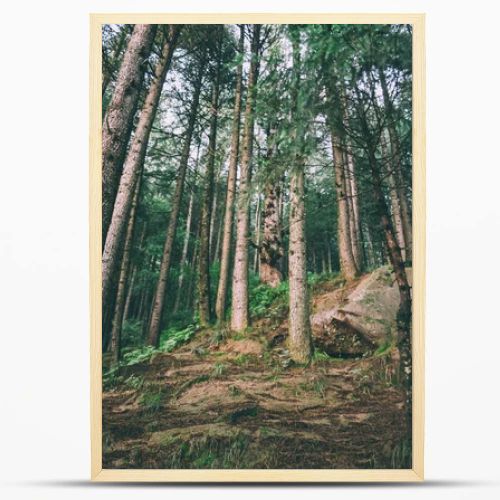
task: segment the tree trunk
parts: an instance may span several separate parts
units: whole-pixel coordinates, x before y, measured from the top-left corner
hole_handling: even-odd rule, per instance
[[[130,309],[134,290],[134,286],[138,269],[138,265],[134,265],[131,275],[130,282],[129,282],[123,315],[122,328],[124,323],[129,317],[130,313]],[[138,248],[142,250],[144,239],[146,234],[147,226],[146,222],[143,226],[139,240]]]
[[[125,241],[121,266],[116,300],[113,321],[111,337],[111,350],[113,363],[118,363],[121,355],[121,345],[122,327],[125,304],[127,279],[129,272],[131,252],[135,222],[135,218],[141,183],[139,178],[136,184],[134,196],[132,203]]]
[[[222,28],[218,28],[219,46],[219,51],[217,65],[212,86],[211,111],[209,141],[204,186],[200,224],[199,252],[198,301],[199,320],[201,326],[208,326],[211,321],[210,278],[210,226],[214,179],[214,167],[218,117],[220,72],[221,68],[221,58]]]
[[[259,269],[259,248],[261,241],[261,206],[260,192],[257,196],[257,201],[255,213],[254,230],[256,241],[255,240],[256,246],[254,256],[253,269],[254,273],[257,273]]]
[[[340,263],[341,271],[347,281],[352,280],[358,276],[358,270],[353,255],[350,234],[350,225],[348,199],[346,195],[346,188],[345,169],[343,163],[343,157],[342,148],[338,136],[332,131],[332,145],[334,156],[335,184],[336,186],[338,213],[338,240]]]
[[[217,236],[214,249],[212,261],[214,263],[218,261],[220,262],[220,246],[222,237],[223,223],[222,219],[220,216],[217,221],[218,225]],[[223,207],[222,206],[220,210],[221,212]]]
[[[397,316],[397,324],[398,336],[397,343],[400,356],[400,380],[406,392],[406,407],[411,423],[412,378],[411,331],[412,315],[411,294],[400,249],[395,236],[389,213],[382,190],[382,182],[380,172],[376,162],[375,154],[372,149],[369,153],[369,159],[373,182],[373,193],[375,204],[379,213],[381,228],[383,229],[386,246],[391,264],[398,284],[400,296],[400,304]]]
[[[231,148],[228,173],[226,198],[224,220],[219,279],[216,302],[216,316],[219,322],[224,319],[226,302],[230,260],[230,252],[234,211],[234,206],[239,148],[240,124],[242,89],[242,75],[243,67],[242,62],[238,65],[237,72],[231,139]],[[242,58],[244,49],[244,25],[240,25],[240,30],[239,51]]]
[[[137,311],[134,317],[138,319],[144,324],[143,317],[145,314],[147,298],[149,291],[147,276],[143,276],[141,284],[142,291],[141,292],[141,297],[139,302]],[[152,272],[154,268],[154,257],[150,255],[149,261],[147,267],[148,271]]]
[[[403,260],[404,262],[406,260],[405,253],[405,246],[406,248],[403,225],[399,198],[397,188],[397,184],[395,179],[392,161],[391,161],[387,145],[387,141],[384,133],[382,133],[381,142],[381,146],[383,161],[385,162],[389,184],[389,189],[392,211],[392,215],[397,241],[400,248]]]
[[[305,179],[303,161],[300,157],[298,163],[291,174],[290,185],[290,221],[289,260],[289,303],[290,307],[289,318],[289,348],[291,358],[298,363],[306,363],[310,362],[313,350],[309,319],[309,306],[307,288],[306,253],[305,230],[305,220],[304,185]]]
[[[324,274],[326,274],[328,270],[327,261],[326,249],[325,248],[322,252],[322,271],[320,271]]]
[[[351,234],[351,240],[353,256],[358,272],[361,272],[363,267],[363,258],[361,246],[361,236],[359,212],[359,196],[354,161],[350,144],[348,138],[346,138],[346,187],[349,197],[349,214],[350,212],[349,222]]]
[[[216,174],[215,179],[213,195],[210,224],[210,233],[209,237],[210,245],[210,257],[212,265],[216,259],[216,250],[215,252],[216,244],[217,228],[218,216],[217,218],[220,186],[220,180],[222,172],[224,165],[225,159],[224,154],[221,160],[219,168]],[[221,144],[221,149],[225,148]]]
[[[253,31],[250,68],[248,78],[248,87],[245,112],[245,120],[243,144],[240,173],[240,183],[237,208],[236,237],[235,259],[233,272],[231,328],[234,331],[243,331],[249,326],[248,300],[248,237],[249,215],[249,193],[251,174],[251,166],[255,118],[254,111],[256,95],[256,85],[258,77],[259,65],[260,31],[261,25],[253,24]]]
[[[196,245],[193,252],[189,284],[188,288],[188,292],[186,298],[186,302],[185,306],[188,311],[191,306],[194,308],[196,307],[196,295],[193,291],[196,279],[196,273],[195,273],[198,261],[199,245]]]
[[[186,221],[184,241],[182,250],[181,259],[179,265],[179,277],[176,298],[173,310],[174,314],[178,312],[180,303],[185,272],[184,268],[186,264],[189,246],[191,224],[193,211],[194,199],[194,189],[191,193]]]
[[[329,241],[326,242],[327,254],[328,271],[331,275],[333,271],[332,266],[332,257],[331,246]]]
[[[411,263],[412,259],[412,227],[411,216],[403,179],[399,138],[396,131],[396,128],[393,103],[390,98],[384,71],[380,69],[379,74],[387,117],[388,130],[390,139],[393,164],[393,170],[399,201],[406,253],[406,261]]]
[[[270,182],[265,185],[264,214],[263,239],[260,245],[259,251],[260,261],[260,280],[264,283],[272,287],[276,287],[282,282],[283,278],[280,268],[280,262],[284,254],[281,232],[279,213],[280,185]]]
[[[190,153],[192,137],[198,111],[200,93],[202,80],[205,68],[205,61],[200,62],[199,72],[194,87],[192,101],[184,141],[183,150],[181,155],[179,168],[175,190],[172,202],[172,208],[167,228],[159,276],[154,299],[150,326],[149,329],[148,341],[150,345],[157,346],[158,344],[164,305],[172,252],[176,233],[186,174]]]
[[[346,151],[344,149],[343,161],[344,159],[344,169],[345,191],[347,205],[349,225],[349,235],[353,257],[356,267],[359,271],[360,267],[359,263],[360,256],[357,251],[356,244],[356,238],[354,220],[354,212],[352,192],[352,188],[350,180],[348,164],[347,155]]]
[[[161,55],[155,70],[155,78],[151,85],[143,107],[135,133],[124,166],[113,210],[113,214],[107,235],[102,258],[102,299],[103,311],[108,307],[110,299],[112,277],[117,267],[119,250],[125,229],[135,186],[139,173],[143,165],[150,133],[158,105],[163,85],[172,57],[181,26],[177,25],[169,25],[169,36],[163,47]]]
[[[409,430],[411,430],[412,414],[412,353],[411,349],[412,339],[412,308],[411,293],[400,248],[397,241],[391,221],[390,214],[385,199],[382,187],[382,178],[376,158],[374,140],[370,130],[364,110],[361,105],[360,119],[363,135],[366,139],[366,148],[372,179],[372,191],[374,204],[378,213],[381,228],[384,234],[385,248],[398,285],[400,297],[400,303],[397,315],[397,344],[400,357],[400,365],[399,369],[400,381],[405,391],[405,405]],[[359,99],[359,91],[357,93]]]
[[[135,265],[132,270],[130,279],[127,291],[127,293],[123,315],[122,328],[125,322],[128,318],[130,313],[130,308],[132,300],[133,290],[135,284],[135,280],[137,271],[137,267]]]
[[[292,119],[294,123],[293,137],[296,149],[295,160],[290,176],[289,250],[288,256],[289,282],[289,332],[288,345],[291,358],[294,362],[306,364],[310,362],[313,352],[313,348],[309,315],[309,304],[307,284],[307,275],[305,217],[305,159],[303,155],[304,145],[303,140],[305,127],[303,123],[304,119],[298,98],[300,82],[300,42],[296,34],[292,33],[293,63],[294,81],[292,85]]]
[[[128,142],[131,134],[133,122],[144,77],[145,69],[151,49],[156,30],[156,25],[150,24],[137,24],[134,28],[121,65],[112,99],[109,104],[103,121],[102,134],[102,244],[104,245],[108,229],[111,221],[115,199],[118,188],[122,168]]]

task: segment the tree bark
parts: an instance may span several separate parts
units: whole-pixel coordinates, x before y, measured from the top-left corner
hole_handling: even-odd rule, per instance
[[[127,293],[123,315],[122,328],[125,322],[129,317],[130,312],[130,308],[132,301],[133,292],[137,270],[135,265],[132,270],[127,291]]]
[[[400,294],[400,304],[397,316],[397,326],[398,334],[397,343],[400,356],[400,379],[405,390],[406,394],[406,407],[411,423],[412,395],[412,376],[411,333],[412,313],[411,294],[400,249],[395,236],[389,213],[382,190],[382,182],[380,172],[377,165],[374,151],[369,151],[369,159],[373,182],[373,192],[374,200],[378,210],[380,219],[380,223],[383,230],[387,249],[392,267],[394,271]]]
[[[225,155],[223,153],[220,163],[219,167],[215,175],[215,179],[213,195],[211,214],[210,227],[210,249],[211,263],[215,262],[216,258],[216,253],[215,249],[216,245],[217,225],[218,216],[217,218],[220,186],[220,181],[222,173],[224,166],[225,159]],[[221,143],[220,147],[223,149],[224,147]]]
[[[215,311],[218,322],[224,320],[227,295],[227,290],[230,260],[230,252],[234,211],[234,203],[236,187],[237,170],[239,150],[240,122],[242,94],[242,80],[243,66],[242,62],[238,65],[237,72],[231,138],[231,148],[228,173],[226,198],[224,218],[224,224],[221,253],[219,281],[218,286]],[[240,25],[239,53],[243,58],[244,46],[244,25]]]
[[[366,261],[371,269],[376,268],[376,258],[375,251],[371,234],[370,227],[367,223],[364,227],[364,239],[366,240],[367,252],[367,257]],[[363,225],[362,228],[363,231]]]
[[[412,354],[411,350],[412,340],[412,306],[411,293],[400,248],[397,242],[389,211],[386,203],[382,187],[382,178],[376,158],[374,140],[370,131],[366,116],[363,109],[360,113],[360,118],[363,135],[366,139],[366,148],[372,179],[372,192],[374,204],[378,213],[381,228],[384,234],[385,246],[398,285],[400,297],[400,303],[397,315],[397,344],[400,357],[399,375],[401,383],[405,391],[405,406],[408,420],[407,424],[411,428],[412,402]]]
[[[385,108],[387,116],[387,126],[389,134],[393,164],[393,171],[399,202],[405,245],[406,261],[411,264],[412,258],[412,226],[410,210],[405,189],[402,170],[400,146],[399,138],[396,131],[394,107],[389,95],[387,83],[384,71],[380,68],[379,73]]]
[[[142,110],[133,140],[126,159],[121,177],[120,183],[113,210],[113,214],[106,238],[102,259],[102,298],[103,310],[107,309],[110,299],[112,277],[117,267],[119,249],[123,238],[135,186],[138,176],[144,162],[148,142],[152,126],[158,105],[163,85],[172,57],[175,46],[181,27],[180,25],[169,25],[169,35],[164,44],[161,55],[155,70],[155,78],[151,85]]]
[[[313,350],[309,319],[309,302],[307,290],[306,252],[305,231],[305,221],[304,184],[305,180],[303,160],[298,157],[298,163],[291,174],[290,183],[290,232],[288,265],[289,271],[289,348],[291,358],[298,363],[306,363],[310,362]]]
[[[144,77],[145,69],[156,31],[156,25],[150,24],[137,24],[134,28],[121,65],[112,99],[109,104],[103,121],[102,136],[102,244],[104,245],[112,216],[114,203],[120,180],[120,176],[128,142],[130,138],[134,118]]]
[[[280,185],[269,182],[265,187],[264,211],[263,238],[259,248],[260,266],[260,280],[264,283],[272,287],[276,287],[282,282],[283,278],[280,268],[280,262],[284,254],[283,243],[281,237],[281,231],[279,213]]]
[[[331,275],[333,271],[332,266],[332,255],[330,242],[327,239],[326,243],[327,253],[327,257],[328,271]]]
[[[358,276],[358,270],[354,259],[350,234],[350,225],[348,199],[346,193],[346,182],[342,148],[338,134],[332,132],[331,136],[334,159],[335,183],[337,196],[338,216],[338,240],[340,263],[341,271],[347,281],[352,280]]]
[[[213,192],[214,188],[214,171],[216,142],[218,118],[219,94],[221,58],[222,28],[218,28],[219,46],[219,51],[217,64],[215,70],[214,80],[212,86],[211,111],[209,139],[206,170],[205,175],[200,224],[198,280],[198,303],[199,321],[201,326],[208,326],[211,321],[210,273],[210,227]]]
[[[126,320],[129,318],[132,301],[133,294],[136,277],[138,273],[138,266],[134,264],[129,282],[123,315],[122,327]],[[140,251],[142,250],[144,240],[146,233],[147,228],[147,224],[144,223],[142,229],[140,237],[138,246]]]
[[[196,307],[196,295],[193,291],[196,279],[195,271],[196,271],[198,260],[199,245],[196,245],[193,252],[191,267],[190,278],[186,300],[186,309],[189,309],[192,305],[193,309]]]
[[[358,272],[361,272],[363,268],[363,256],[361,246],[361,236],[359,212],[359,197],[354,160],[351,147],[348,139],[346,136],[346,190],[348,194],[349,204],[349,223],[351,235],[351,243],[353,256]]]
[[[134,196],[131,207],[130,215],[126,234],[122,260],[121,265],[113,320],[111,338],[111,350],[113,363],[118,363],[121,355],[121,347],[122,327],[125,304],[127,279],[129,272],[132,245],[134,230],[136,212],[140,190],[140,177],[136,184]]]
[[[309,315],[309,302],[307,284],[307,275],[305,217],[305,159],[303,155],[304,145],[303,139],[305,127],[303,123],[305,119],[299,103],[300,69],[301,65],[300,56],[300,41],[296,34],[292,32],[293,64],[294,80],[292,84],[291,94],[292,106],[292,119],[294,123],[293,137],[295,144],[295,159],[290,176],[289,248],[288,256],[289,288],[289,330],[288,345],[291,359],[297,363],[308,364],[311,360],[313,352],[313,347]]]
[[[406,255],[405,249],[406,247],[404,233],[400,204],[396,182],[392,163],[387,145],[387,141],[384,133],[382,133],[381,140],[381,144],[382,156],[386,166],[387,176],[389,184],[389,190],[391,202],[392,214],[393,222],[398,244],[401,250],[403,261],[406,261],[405,253]]]
[[[216,240],[212,259],[212,263],[214,263],[218,261],[220,262],[220,245],[222,237],[223,223],[223,222],[220,216],[217,221],[218,225],[217,236]],[[222,208],[221,206],[220,211],[222,211],[223,207]]]
[[[255,115],[254,111],[256,95],[256,85],[258,77],[259,65],[260,33],[261,25],[253,24],[253,31],[250,68],[248,78],[248,87],[245,111],[245,117],[244,134],[240,173],[240,183],[237,207],[236,238],[235,258],[233,274],[231,327],[232,331],[244,331],[249,324],[248,299],[248,237],[249,215],[249,192],[251,176],[251,166],[253,143]]]
[[[179,168],[175,190],[172,202],[172,208],[169,219],[163,251],[159,277],[153,303],[153,307],[148,337],[148,341],[150,345],[157,346],[158,344],[164,305],[172,252],[176,233],[186,174],[190,153],[192,137],[198,111],[202,80],[205,68],[205,60],[200,63],[199,71],[194,86],[193,94],[187,127],[185,133],[183,150],[181,156]]]
[[[179,309],[185,272],[184,268],[186,264],[189,246],[190,235],[192,216],[193,212],[194,198],[194,189],[191,193],[186,221],[185,232],[182,251],[181,258],[179,265],[179,275],[177,291],[173,312],[177,313]]]

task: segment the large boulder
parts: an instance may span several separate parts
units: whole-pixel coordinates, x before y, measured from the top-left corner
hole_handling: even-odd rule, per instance
[[[358,281],[343,289],[339,289],[319,297],[314,302],[311,323],[315,337],[320,338],[330,335],[332,342],[340,330],[345,337],[347,331],[360,335],[369,343],[379,346],[391,340],[395,332],[397,314],[400,302],[399,290],[393,272],[387,266],[378,269],[364,276]],[[408,278],[411,284],[411,270],[407,269]]]

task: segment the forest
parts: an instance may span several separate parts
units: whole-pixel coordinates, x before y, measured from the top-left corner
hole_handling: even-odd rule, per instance
[[[412,30],[410,25],[293,24],[289,25],[167,25],[104,25],[102,31],[102,341],[103,363],[103,467],[113,468],[411,468],[412,376]]]

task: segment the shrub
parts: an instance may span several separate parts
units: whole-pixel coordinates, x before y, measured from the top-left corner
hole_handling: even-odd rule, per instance
[[[289,291],[288,282],[284,282],[275,288],[270,287],[264,284],[258,284],[257,286],[250,288],[249,309],[252,316],[263,316],[267,313],[269,313],[269,308],[276,302],[286,302],[288,299],[288,293]]]

